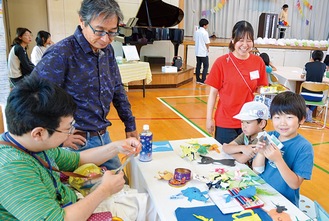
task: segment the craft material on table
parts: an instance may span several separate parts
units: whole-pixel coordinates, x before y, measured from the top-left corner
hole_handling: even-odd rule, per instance
[[[218,163],[228,166],[235,166],[235,160],[233,159],[221,159],[217,160],[207,156],[201,155],[200,154],[201,158],[201,162],[198,163],[201,164],[205,164]]]
[[[255,195],[249,198],[250,197],[245,197],[239,194],[239,192],[247,188],[242,187],[244,188],[233,188],[226,191],[220,190],[213,190],[208,193],[208,194],[212,200],[224,214],[231,213],[239,212],[245,210],[243,209],[247,209],[258,208],[264,206],[264,202]],[[234,198],[233,200],[226,201],[227,197],[227,193],[228,194]],[[246,187],[249,188],[251,187]]]
[[[213,221],[233,221],[232,214],[224,214],[219,210],[217,206],[213,205],[212,206],[208,206],[192,207],[189,208],[179,207],[175,210],[175,214],[178,221],[201,221],[192,214],[197,214],[198,216],[202,216],[207,218],[209,219],[213,218]],[[257,208],[252,210],[255,214],[259,214],[258,215],[262,221],[273,221],[270,217],[264,210],[260,208]]]

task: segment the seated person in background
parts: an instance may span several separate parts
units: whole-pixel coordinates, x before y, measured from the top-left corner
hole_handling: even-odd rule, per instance
[[[129,155],[139,151],[142,145],[136,138],[129,138],[125,140],[113,142],[102,146],[80,152],[70,151],[57,147],[75,131],[73,115],[77,107],[72,97],[61,88],[44,79],[32,76],[25,79],[12,90],[8,98],[5,112],[9,131],[0,136],[1,143],[0,166],[0,213],[1,220],[87,220],[99,204],[108,197],[118,192],[123,188],[125,181],[123,172],[114,175],[112,171],[105,171],[100,184],[97,188],[84,198],[77,201],[77,197],[74,191],[60,181],[60,174],[51,168],[56,168],[62,171],[73,171],[81,165],[88,163],[100,164],[117,155],[119,151]],[[47,162],[49,166],[41,164],[42,160]]]
[[[255,147],[257,142],[257,137],[258,133],[263,131],[267,124],[267,120],[269,115],[268,112],[268,108],[265,104],[258,102],[252,101],[244,104],[239,114],[235,115],[234,118],[241,120],[241,127],[243,132],[234,140],[228,144],[223,144],[223,151],[231,156],[241,163],[246,163],[251,167],[251,159],[256,155],[256,151]]]
[[[312,54],[312,58],[310,62],[306,63],[304,68],[305,72],[301,75],[301,78],[305,78],[305,74],[306,76],[306,81],[317,82],[322,82],[323,80],[324,73],[326,72],[326,66],[322,61],[322,60],[324,56],[323,52],[320,50],[314,50]],[[303,88],[301,94],[305,100],[310,101],[321,101],[323,97],[322,92],[314,92]],[[308,106],[307,109],[307,114],[306,121],[308,122],[312,122],[312,113],[315,108],[315,106]]]
[[[276,71],[277,70],[275,66],[271,63],[270,59],[267,53],[261,53],[259,56],[262,58],[266,66],[266,71],[268,79],[269,85],[275,84],[275,82],[272,82],[271,76],[270,76],[272,73],[272,71]]]
[[[326,66],[327,69],[325,70],[329,71],[329,46],[326,53],[326,56],[324,60],[324,64],[325,63],[327,67]],[[329,42],[329,39],[328,40]]]
[[[34,65],[38,65],[37,64],[41,59],[45,51],[46,51],[49,46],[53,44],[50,33],[46,31],[39,31],[35,40],[37,44],[33,49],[31,55],[31,60]]]
[[[9,53],[8,58],[8,74],[10,81],[12,87],[16,85],[17,83],[25,77],[31,74],[35,66],[34,65],[30,60],[28,56],[26,51],[28,47],[32,40],[32,34],[30,30],[26,28],[18,27],[16,30],[16,36],[14,40],[13,41],[12,47]]]
[[[266,142],[258,141],[256,146],[257,154],[252,163],[253,169],[269,184],[294,204],[298,207],[299,199],[299,190],[304,179],[310,180],[313,168],[314,154],[312,144],[303,137],[298,134],[298,128],[304,123],[306,115],[306,106],[304,100],[301,96],[290,91],[288,91],[277,94],[272,101],[270,108],[270,113],[272,120],[273,127],[275,131],[268,132],[269,135],[274,135],[284,146],[280,149],[274,144],[266,145]],[[263,171],[257,169],[255,168],[263,167]]]

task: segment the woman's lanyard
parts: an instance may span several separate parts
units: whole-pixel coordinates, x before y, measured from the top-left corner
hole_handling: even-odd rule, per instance
[[[57,200],[59,201],[61,206],[62,206],[62,197],[58,188],[58,185],[56,180],[53,174],[53,170],[51,164],[51,162],[49,158],[44,151],[40,152],[33,152],[27,149],[13,138],[8,132],[6,132],[3,137],[4,140],[8,142],[10,142],[14,144],[18,147],[24,152],[28,153],[38,161],[43,167],[47,169],[47,170],[51,176],[54,187],[55,187]],[[45,167],[45,166],[35,154],[37,153],[43,153],[44,156],[49,166],[49,168]]]

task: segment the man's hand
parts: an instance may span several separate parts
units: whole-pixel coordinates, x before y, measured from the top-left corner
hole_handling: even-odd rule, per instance
[[[63,146],[64,147],[69,147],[73,149],[78,150],[78,145],[83,146],[85,145],[86,141],[86,140],[83,136],[76,134],[73,134],[69,135],[67,139],[64,141]]]
[[[109,196],[114,194],[120,191],[123,187],[125,183],[124,177],[124,173],[122,171],[117,174],[113,174],[113,171],[105,171],[104,175],[103,175],[101,183],[99,187],[100,188]]]
[[[139,136],[137,130],[129,132],[126,132],[126,138],[135,137],[137,139],[139,139]]]
[[[138,141],[135,137],[131,137],[129,138],[125,139],[127,140],[120,141],[120,145],[119,143],[118,148],[119,152],[120,152],[129,156],[132,155],[137,155],[141,150],[142,145],[139,140]]]

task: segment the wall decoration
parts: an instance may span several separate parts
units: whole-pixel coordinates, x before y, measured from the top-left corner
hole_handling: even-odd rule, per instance
[[[227,1],[228,0],[220,0],[215,6],[210,9],[206,10],[203,10],[201,13],[202,17],[205,17],[210,16],[211,13],[213,13],[213,14],[217,12],[222,9],[223,9],[223,8],[225,5]]]

